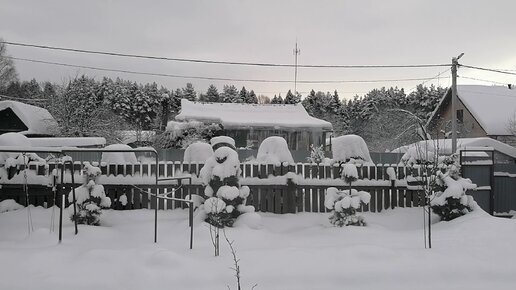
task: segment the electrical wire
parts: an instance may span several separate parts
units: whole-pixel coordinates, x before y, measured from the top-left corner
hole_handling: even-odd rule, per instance
[[[15,60],[37,63],[61,66],[68,67],[88,69],[102,71],[114,72],[141,75],[156,76],[174,78],[219,81],[248,82],[271,83],[293,83],[293,80],[277,80],[255,79],[244,79],[228,78],[212,77],[196,76],[180,75],[160,73],[144,72],[129,70],[115,69],[91,66],[78,65],[58,62],[54,62],[8,56],[5,57]],[[436,79],[435,78],[417,78],[395,79],[360,80],[315,80],[317,81],[306,80],[296,81],[299,83],[318,84],[337,83],[370,83],[393,82],[418,81],[422,81]]]
[[[422,83],[415,86],[409,90],[409,92],[412,91],[417,88],[417,86],[426,84],[428,82],[433,80],[437,80],[445,78],[449,78],[447,77],[441,77],[441,75],[451,70],[451,68],[449,68],[439,73],[433,77],[423,82]]]
[[[92,54],[135,58],[159,60],[182,62],[229,65],[255,66],[270,67],[287,67],[310,68],[337,68],[358,69],[381,68],[418,68],[441,67],[449,67],[451,64],[423,64],[401,65],[330,65],[288,64],[266,63],[247,62],[225,61],[208,60],[184,58],[177,58],[158,56],[131,54],[103,51],[90,50],[73,48],[58,47],[54,46],[32,44],[4,41],[0,41],[0,43],[9,45],[43,49],[63,51]]]
[[[16,97],[0,94],[0,98],[13,99],[13,100],[30,101],[39,102],[48,101],[45,99],[38,99],[22,98]]]
[[[458,78],[467,79],[471,80],[480,81],[496,84],[503,85],[507,85],[507,83],[500,82],[496,81],[489,80],[476,78],[472,77],[458,76]]]
[[[462,67],[479,70],[493,72],[505,74],[511,75],[515,75],[516,77],[516,72],[503,71],[501,70],[496,69],[492,69],[480,67],[465,65],[461,64],[460,67]]]

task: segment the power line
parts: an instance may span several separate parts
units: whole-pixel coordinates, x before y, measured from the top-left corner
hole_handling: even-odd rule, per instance
[[[262,63],[248,62],[223,61],[183,58],[177,58],[158,56],[142,55],[121,53],[104,51],[89,50],[72,48],[68,48],[52,46],[21,43],[16,42],[0,41],[0,43],[16,46],[29,47],[33,48],[55,50],[82,53],[113,56],[147,59],[171,61],[211,64],[234,65],[252,66],[273,67],[294,67],[297,65],[291,64]],[[297,67],[306,68],[338,68],[359,69],[382,68],[417,68],[440,67],[450,66],[450,64],[423,64],[401,65],[307,65],[309,64],[302,65],[298,64]]]
[[[479,81],[487,82],[497,84],[503,85],[507,85],[507,83],[500,82],[496,81],[489,80],[476,78],[472,77],[458,76],[460,78],[472,80]]]
[[[48,100],[46,99],[40,99],[22,98],[16,97],[0,94],[0,99],[3,98],[5,98],[11,100],[11,99],[14,100],[26,101],[43,102]]]
[[[441,77],[441,75],[451,70],[451,68],[449,68],[439,73],[433,77],[425,81],[418,85],[423,85],[429,82],[429,81],[442,79],[443,78],[448,78],[446,77]],[[416,86],[410,89],[409,91],[411,91],[417,88],[417,85]]]
[[[504,71],[496,69],[492,69],[480,67],[465,65],[460,64],[462,65],[459,66],[463,67],[473,69],[486,71],[499,73],[511,75],[516,75],[516,73],[511,72],[507,71]]]
[[[246,79],[226,78],[212,77],[196,76],[180,75],[160,73],[144,72],[129,70],[114,69],[101,67],[88,66],[64,63],[22,58],[7,56],[5,57],[15,60],[25,61],[29,62],[76,68],[90,69],[93,70],[113,72],[141,75],[155,76],[175,78],[220,81],[249,82],[272,83],[292,83],[292,80],[277,80],[255,79]],[[320,80],[312,81],[308,80],[302,81],[298,81],[298,83],[317,84],[340,83],[371,83],[392,82],[421,81],[430,80],[436,78],[407,78],[403,79],[387,79],[365,80]]]

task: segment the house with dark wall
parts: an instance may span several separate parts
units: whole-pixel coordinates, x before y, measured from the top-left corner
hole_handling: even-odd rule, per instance
[[[181,103],[181,112],[174,118],[178,121],[197,121],[209,124],[214,123],[223,125],[225,135],[232,137],[235,141],[237,149],[243,147],[257,149],[264,139],[271,136],[281,136],[286,140],[291,150],[309,150],[311,144],[317,145],[325,145],[327,137],[333,130],[331,123],[310,116],[301,104],[257,104],[235,103],[213,103],[193,102],[182,98]]]
[[[457,85],[457,121],[458,127],[457,138],[489,137],[512,146],[516,146],[516,137],[509,131],[508,127],[510,119],[515,117],[516,111],[516,89],[505,86],[460,85]],[[452,114],[451,99],[451,89],[448,89],[437,107],[432,114],[427,124],[429,131],[434,138],[451,138],[451,118]]]
[[[0,101],[0,135],[5,133],[14,132],[20,133],[29,137],[49,137],[54,135],[58,127],[57,123],[50,113],[46,109],[39,107],[15,101],[6,100],[4,101]]]

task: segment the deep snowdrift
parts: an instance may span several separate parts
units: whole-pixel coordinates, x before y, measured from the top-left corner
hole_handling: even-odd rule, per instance
[[[369,226],[335,228],[328,223],[328,213],[308,213],[277,215],[262,214],[262,226],[255,230],[244,225],[225,230],[228,236],[233,241],[240,261],[243,288],[249,289],[256,283],[258,289],[491,289],[512,289],[516,281],[516,246],[516,220],[492,218],[479,209],[454,221],[433,224],[433,250],[424,250],[422,224],[422,208],[400,208],[379,213],[362,213]],[[194,249],[188,250],[189,231],[187,210],[159,211],[159,237],[157,245],[153,243],[153,210],[118,211],[108,210],[103,214],[104,227],[79,226],[79,235],[74,237],[72,223],[65,219],[64,240],[61,245],[57,245],[57,232],[49,233],[52,209],[30,208],[36,231],[27,237],[27,208],[0,214],[0,289],[169,289],[227,289],[226,284],[235,290],[231,256],[225,240],[221,239],[221,257],[214,258],[208,227],[196,223]]]

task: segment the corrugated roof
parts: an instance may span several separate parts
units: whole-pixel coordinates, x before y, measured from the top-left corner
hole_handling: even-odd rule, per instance
[[[301,104],[290,105],[284,104],[255,104],[233,103],[210,103],[192,102],[182,98],[181,103],[181,112],[176,116],[176,120],[185,121],[189,121],[193,120],[198,121],[220,123],[227,129],[231,128],[254,127],[293,128],[320,128],[324,130],[332,130],[331,123],[310,116]]]

